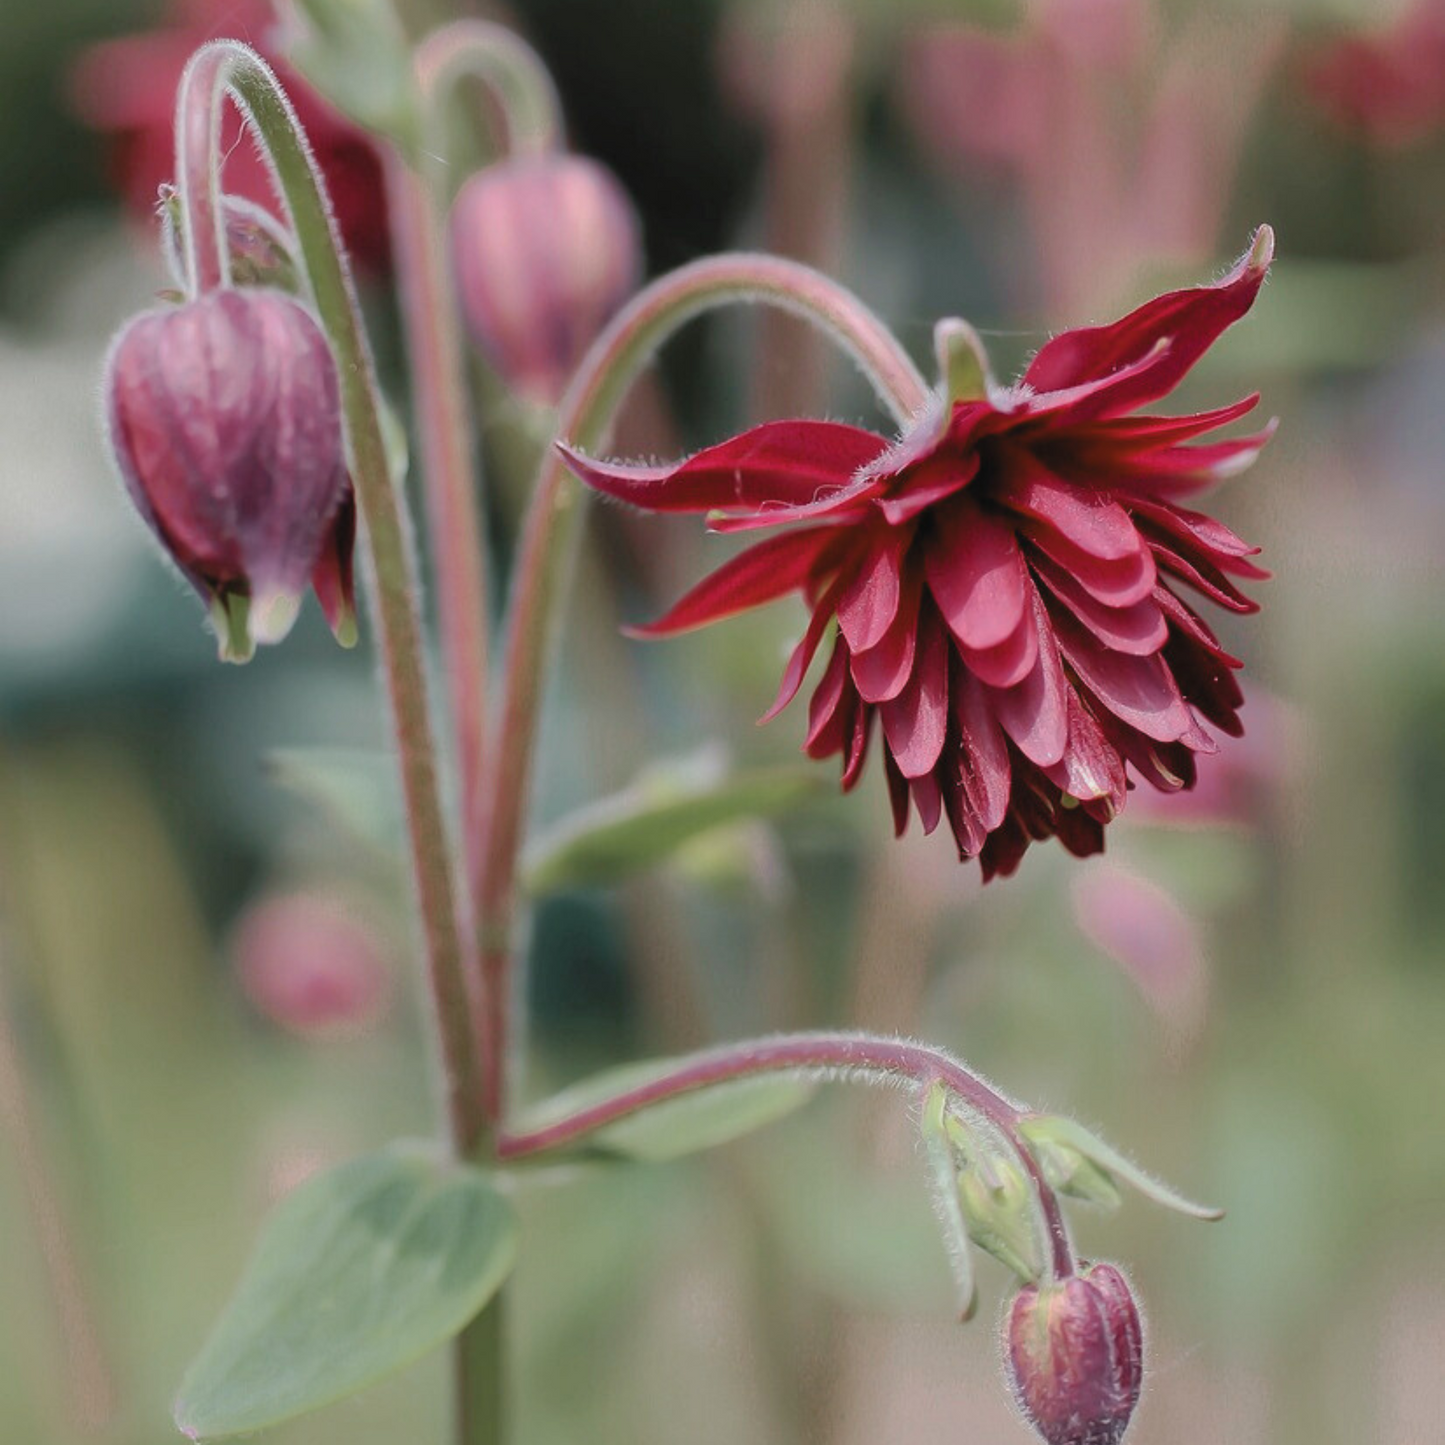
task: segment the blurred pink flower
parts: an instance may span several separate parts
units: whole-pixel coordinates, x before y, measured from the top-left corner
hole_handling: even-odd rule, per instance
[[[372,273],[385,273],[389,264],[389,237],[380,158],[369,136],[325,102],[284,60],[275,45],[276,17],[269,0],[172,0],[168,22],[152,30],[95,44],[80,55],[69,78],[73,104],[85,123],[111,136],[113,174],[126,202],[141,217],[155,213],[158,189],[174,175],[173,119],[177,84],[192,53],[202,42],[221,37],[243,40],[257,50],[277,71],[301,121],[326,180],[343,238],[354,260]],[[222,140],[225,189],[277,213],[279,205],[269,172],[253,144],[243,142],[240,118],[233,112],[226,122]]]
[[[316,893],[273,896],[250,906],[238,921],[231,942],[232,963],[245,995],[260,1014],[290,1033],[309,1038],[348,1037],[365,1032],[383,1015],[391,993],[391,980],[372,927],[340,898]]]
[[[1249,22],[1195,14],[1165,42],[1150,0],[1031,0],[1024,28],[1007,34],[967,24],[939,24],[918,30],[906,45],[899,97],[922,142],[939,161],[965,175],[990,170],[1019,191],[1037,256],[1039,303],[1048,313],[1075,316],[1116,303],[1143,264],[1157,269],[1195,266],[1215,252],[1250,115],[1282,49],[1283,25],[1277,18]]]
[[[1342,127],[1360,132],[1370,143],[1383,148],[1402,148],[1425,140],[1445,126],[1445,0],[1420,0],[1396,13],[1389,24],[1340,38],[1317,53],[1305,66],[1304,83],[1318,105]]]
[[[1124,971],[1154,1013],[1177,1035],[1189,1040],[1196,1035],[1203,1021],[1209,985],[1209,973],[1197,922],[1169,892],[1151,881],[1103,861],[1079,873],[1073,881],[1072,900],[1075,920],[1082,933]]]

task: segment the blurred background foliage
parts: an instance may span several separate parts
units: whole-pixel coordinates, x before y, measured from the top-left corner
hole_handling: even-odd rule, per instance
[[[1013,1094],[1082,1118],[1187,1190],[1229,1208],[1224,1225],[1192,1226],[1138,1204],[1080,1225],[1085,1251],[1125,1262],[1150,1308],[1151,1381],[1134,1435],[1141,1445],[1429,1445],[1444,1440],[1445,961],[1445,474],[1445,43],[1439,5],[1297,0],[1281,4],[843,0],[517,0],[507,13],[554,67],[576,144],[614,167],[640,205],[653,272],[726,245],[767,245],[819,263],[854,284],[924,361],[935,316],[968,315],[1006,376],[1051,330],[1104,318],[1163,283],[1213,275],[1263,219],[1278,228],[1281,260],[1253,315],[1189,382],[1180,410],[1261,389],[1282,430],[1256,470],[1216,502],[1275,572],[1261,617],[1224,631],[1248,661],[1250,732],[1181,807],[1139,802],[1087,865],[1039,846],[1016,878],[982,890],[940,837],[890,842],[876,777],[846,802],[823,790],[784,818],[718,828],[635,881],[550,895],[531,932],[528,1098],[603,1065],[756,1031],[827,1023],[915,1033],[958,1050]],[[339,653],[313,609],[291,640],[242,671],[217,666],[197,608],[153,555],[110,473],[97,420],[97,378],[109,332],[165,283],[149,229],[114,199],[115,154],[81,120],[73,67],[88,45],[162,23],[158,7],[124,0],[53,0],[0,12],[0,1337],[0,1438],[18,1441],[161,1441],[175,1382],[232,1284],[266,1204],[312,1169],[430,1125],[428,1068],[412,978],[409,898],[386,790],[383,713],[367,651]],[[960,1331],[904,1108],[838,1091],[757,1137],[690,1164],[592,1171],[527,1185],[518,1304],[524,1442],[1022,1441],[999,1380],[990,1317]],[[715,554],[695,528],[598,510],[583,552],[543,737],[537,818],[550,821],[710,742],[749,764],[791,763],[799,717],[754,730],[796,620],[785,605],[678,643],[633,645],[616,628],[651,615]],[[861,386],[787,323],[732,318],[690,330],[627,415],[624,448],[664,454],[719,438],[748,419],[800,410],[876,422]],[[440,1441],[440,1371],[435,1360],[273,1437],[298,1442]],[[476,383],[500,571],[542,433],[479,367]],[[400,353],[387,285],[373,276],[367,294],[385,378],[400,395]],[[442,0],[412,0],[413,31],[450,14]],[[226,30],[227,1],[188,1]]]

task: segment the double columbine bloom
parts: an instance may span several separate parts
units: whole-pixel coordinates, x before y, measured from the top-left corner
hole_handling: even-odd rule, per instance
[[[655,637],[684,631],[800,591],[812,617],[788,664],[770,719],[794,698],[835,620],[830,657],[811,698],[805,748],[815,758],[841,754],[843,789],[856,785],[878,730],[897,833],[915,807],[927,833],[946,818],[962,858],[979,858],[984,878],[1013,872],[1030,842],[1054,836],[1079,857],[1102,850],[1104,826],[1123,806],[1132,773],[1166,792],[1193,786],[1196,756],[1216,749],[1205,724],[1238,735],[1241,694],[1232,673],[1239,665],[1178,590],[1181,585],[1236,613],[1257,610],[1234,580],[1267,576],[1248,559],[1257,550],[1182,500],[1252,462],[1273,428],[1243,438],[1189,444],[1252,410],[1258,397],[1186,418],[1139,417],[1134,412],[1170,393],[1222,331],[1248,311],[1271,263],[1273,236],[1262,227],[1247,254],[1220,283],[1162,295],[1110,326],[1065,332],[1044,345],[1015,387],[996,387],[969,328],[955,321],[938,328],[945,383],[937,401],[899,441],[835,422],[793,421],[766,424],[669,467],[630,466],[566,452],[570,465],[592,488],[655,512],[706,512],[715,531],[771,533],[703,581],[642,634]]]

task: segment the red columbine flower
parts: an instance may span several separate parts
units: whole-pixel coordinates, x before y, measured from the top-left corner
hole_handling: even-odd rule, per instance
[[[801,590],[813,613],[768,719],[793,700],[832,620],[838,624],[829,662],[812,696],[805,750],[813,757],[842,754],[844,790],[856,785],[878,723],[896,830],[905,830],[911,797],[927,833],[946,815],[962,857],[979,857],[985,878],[1013,872],[1030,841],[1055,835],[1077,856],[1102,850],[1104,825],[1124,805],[1127,767],[1162,791],[1193,786],[1196,754],[1215,750],[1203,721],[1236,735],[1241,694],[1230,670],[1240,666],[1176,589],[1181,583],[1235,613],[1256,611],[1231,578],[1266,576],[1246,558],[1258,550],[1180,500],[1251,462],[1272,431],[1190,447],[1186,443],[1252,410],[1257,395],[1219,410],[1181,418],[1133,417],[1134,410],[1169,393],[1223,330],[1249,310],[1272,258],[1273,234],[1261,227],[1249,252],[1221,283],[1160,296],[1112,325],[1063,333],[1042,347],[1018,385],[1004,391],[983,380],[979,398],[943,398],[898,442],[836,422],[790,421],[764,425],[672,466],[642,468],[566,454],[576,473],[597,490],[658,512],[711,512],[715,531],[778,530],[707,577],[643,635],[671,635]],[[960,339],[978,345],[963,323],[945,323],[939,334],[955,354]]]
[[[223,36],[246,40],[279,72],[321,168],[348,252],[363,268],[380,275],[389,267],[389,238],[380,157],[370,137],[321,98],[285,61],[273,40],[278,21],[268,0],[171,0],[168,24],[147,32],[104,41],[84,51],[71,76],[72,100],[85,123],[113,137],[113,161],[117,182],[129,206],[141,217],[154,213],[158,187],[173,177],[175,95],[184,67],[200,43]],[[226,190],[274,211],[278,203],[269,170],[254,145],[243,139],[240,118],[230,114],[222,136]]]

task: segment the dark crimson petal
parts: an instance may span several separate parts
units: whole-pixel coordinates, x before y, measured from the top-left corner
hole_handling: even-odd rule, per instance
[[[1028,608],[1011,637],[993,648],[978,650],[959,644],[959,652],[969,670],[981,681],[995,687],[1010,687],[1020,682],[1034,670],[1038,657],[1038,634],[1031,616]],[[1031,580],[1027,589],[1031,594],[1035,589]]]
[[[1225,278],[1217,284],[1173,292],[1149,301],[1113,325],[1069,331],[1051,340],[1038,353],[1024,375],[1024,382],[1042,395],[1036,401],[1046,408],[1052,399],[1047,395],[1113,375],[1152,355],[1151,364],[1113,390],[1112,394],[1091,399],[1096,415],[1122,415],[1171,392],[1220,334],[1249,310],[1263,282],[1273,254],[1273,236],[1268,227],[1258,229],[1247,252]]]
[[[1148,538],[1156,562],[1226,609],[1242,614],[1251,614],[1259,610],[1259,605],[1238,591],[1219,568],[1197,556],[1192,561],[1180,554],[1172,545],[1173,541],[1142,517],[1139,524]]]
[[[845,793],[851,791],[857,784],[867,757],[868,745],[873,729],[876,710],[860,701],[855,704],[844,763],[841,785]]]
[[[1104,824],[1082,806],[1060,806],[1056,812],[1054,823],[1056,833],[1062,845],[1074,856],[1082,858],[1096,855],[1105,851]]]
[[[893,622],[879,642],[865,652],[853,651],[851,669],[854,682],[865,702],[880,703],[896,697],[906,684],[914,666],[919,608],[923,589],[921,571],[915,566],[905,568],[899,604]]]
[[[883,751],[884,766],[895,836],[901,838],[907,830],[910,797],[909,784],[896,765],[889,750],[885,747]]]
[[[898,612],[902,593],[902,567],[914,533],[912,528],[870,528],[860,561],[840,596],[837,611],[840,627],[854,653],[874,647],[883,639]]]
[[[978,473],[980,460],[977,450],[960,455],[946,454],[927,459],[903,473],[892,492],[875,500],[875,504],[890,524],[900,525],[966,487]]]
[[[809,756],[819,759],[840,751],[851,732],[852,710],[858,699],[849,679],[847,646],[839,634],[827,668],[812,696],[809,707],[809,724],[804,747]]]
[[[949,718],[949,641],[941,623],[930,609],[922,609],[919,620],[919,633],[914,672],[898,697],[880,705],[886,741],[903,775],[911,780],[932,772],[944,748]]]
[[[1029,838],[1018,819],[1011,815],[1001,826],[990,834],[979,856],[982,878],[985,884],[996,877],[1010,877],[1016,870],[1029,845]]]
[[[1218,565],[1223,566],[1232,560],[1257,555],[1261,549],[1250,545],[1222,523],[1204,514],[1176,506],[1135,499],[1130,504],[1136,515],[1147,517],[1187,549],[1201,548]]]
[[[911,780],[909,784],[917,807],[924,836],[930,836],[937,828],[942,815],[943,802],[941,789],[935,776],[931,773]]]
[[[349,483],[326,542],[312,572],[312,586],[331,630],[344,642],[355,637],[354,556],[357,516],[354,493]]]
[[[1244,733],[1237,713],[1244,700],[1243,693],[1231,669],[1208,651],[1183,633],[1176,632],[1165,649],[1163,655],[1185,699],[1210,722],[1229,735],[1237,737]]]
[[[993,494],[1007,506],[1052,529],[1077,551],[1106,562],[1126,560],[1143,550],[1144,546],[1126,510],[1105,493],[1091,487],[1083,487],[1053,475],[1027,452],[1000,448],[1001,475]]]
[[[1109,607],[1095,599],[1070,575],[1040,553],[1033,558],[1034,571],[1056,598],[1072,612],[1101,642],[1117,651],[1140,656],[1156,652],[1164,645],[1168,635],[1167,621],[1152,596],[1124,608]]]
[[[1129,468],[1174,485],[1189,480],[1196,480],[1203,484],[1242,472],[1252,464],[1259,452],[1274,436],[1278,428],[1277,420],[1272,420],[1264,429],[1246,436],[1190,446],[1173,446],[1148,451],[1128,459]]]
[[[1033,671],[1021,682],[1010,688],[990,690],[994,711],[1002,727],[1024,755],[1040,767],[1051,766],[1062,758],[1068,738],[1067,686],[1057,645],[1042,603],[1035,590],[1031,598],[1032,621],[1038,640],[1039,656]]]
[[[1182,742],[1158,743],[1148,739],[1107,712],[1101,704],[1094,713],[1110,742],[1138,775],[1159,791],[1172,792],[1193,787],[1197,777],[1194,749]]]
[[[962,774],[947,779],[942,789],[943,802],[960,857],[968,858],[977,856],[985,844],[988,834],[968,792]]]
[[[1117,717],[1149,738],[1165,743],[1179,740],[1192,729],[1193,721],[1170,672],[1158,654],[1145,657],[1126,655],[1105,647],[1071,616],[1055,616],[1058,642],[1065,658],[1094,695]]]
[[[938,510],[933,519],[934,529],[926,544],[924,563],[930,591],[952,633],[969,648],[983,650],[999,646],[1016,632],[1025,613],[1029,588],[1027,570],[1011,526],[966,498]]]
[[[1007,742],[981,684],[965,669],[959,668],[953,674],[953,714],[960,741],[964,784],[973,807],[987,831],[998,827],[1006,815],[1012,782],[1012,771]]]
[[[1069,451],[1117,455],[1122,451],[1130,455],[1141,449],[1174,447],[1234,421],[1254,410],[1260,399],[1260,393],[1254,393],[1228,406],[1181,417],[1140,417],[1112,418],[1061,431],[1050,436],[1046,445],[1062,447]]]
[[[1154,557],[1146,545],[1137,553],[1115,560],[1103,560],[1077,548],[1065,537],[1051,527],[1031,519],[1024,519],[1020,529],[1030,543],[1054,561],[1096,599],[1108,607],[1129,607],[1149,596],[1156,582],[1157,574]]]
[[[760,725],[773,720],[791,703],[800,688],[826,629],[833,616],[835,603],[841,587],[835,582],[814,605],[807,629],[791,655],[783,676],[778,693],[771,707],[759,720]]]
[[[1238,668],[1243,665],[1241,661],[1225,651],[1212,629],[1185,603],[1166,587],[1162,585],[1155,589],[1153,598],[1167,618],[1182,632],[1196,641],[1219,660],[1232,668]]]
[[[635,637],[663,637],[691,630],[771,601],[803,587],[831,550],[836,550],[843,539],[833,528],[818,528],[771,537],[752,546],[707,576],[656,622],[627,630]]]
[[[854,474],[888,447],[887,439],[856,427],[822,421],[780,421],[762,425],[677,463],[658,467],[625,464],[588,458],[565,443],[557,443],[559,452],[583,482],[606,494],[649,510],[666,512],[753,511],[773,507],[798,507],[834,499],[854,485]],[[874,494],[884,484],[875,478],[862,491]]]
[[[1110,817],[1123,808],[1127,785],[1123,759],[1107,739],[1101,727],[1075,692],[1071,691],[1068,698],[1069,716],[1069,743],[1061,763],[1044,770],[1046,777],[1066,795],[1081,802],[1102,799],[1107,803]]]

